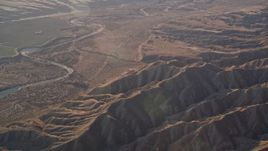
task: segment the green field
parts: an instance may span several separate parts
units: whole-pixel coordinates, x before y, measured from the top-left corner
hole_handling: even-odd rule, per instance
[[[18,48],[23,47],[40,45],[41,44],[52,38],[67,35],[61,29],[67,26],[67,21],[59,18],[41,18],[43,19],[39,19],[24,21],[16,22],[0,24],[0,57],[7,56],[11,56],[15,54],[14,48]],[[42,31],[42,34],[36,34],[36,32],[40,32],[38,31]]]

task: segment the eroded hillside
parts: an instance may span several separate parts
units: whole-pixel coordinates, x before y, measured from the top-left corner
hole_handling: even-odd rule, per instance
[[[0,65],[9,69],[14,69],[13,65],[5,65],[8,61],[20,65],[20,62],[43,69],[45,76],[36,76],[30,80],[25,76],[24,80],[18,80],[9,85],[9,81],[0,85],[3,88],[25,83],[30,85],[13,94],[1,98],[1,119],[0,146],[13,150],[18,149],[28,151],[44,150],[67,151],[219,151],[233,150],[246,151],[252,150],[263,151],[268,149],[268,119],[266,115],[268,108],[268,30],[268,10],[267,1],[242,1],[205,0],[189,1],[165,1],[146,3],[138,1],[134,7],[129,1],[117,6],[103,2],[97,2],[93,5],[110,8],[105,11],[96,9],[94,15],[81,18],[72,18],[71,26],[65,29],[74,36],[54,39],[41,46],[42,51],[27,53],[21,50],[20,55],[11,59],[5,58]],[[1,76],[6,74],[7,70],[1,71]],[[38,74],[37,70],[29,75]],[[50,74],[47,70],[56,71]],[[35,81],[46,81],[41,83]]]

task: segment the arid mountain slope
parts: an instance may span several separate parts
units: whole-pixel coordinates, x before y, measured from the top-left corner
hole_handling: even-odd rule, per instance
[[[131,6],[117,6],[121,8],[129,7],[129,10],[122,10],[124,15],[120,14],[118,10],[111,9],[112,14],[92,17],[96,24],[89,26],[88,20],[84,21],[85,26],[70,28],[76,36],[54,40],[42,47],[45,51],[30,53],[31,58],[37,57],[72,68],[74,72],[64,80],[53,83],[47,89],[55,86],[69,97],[47,97],[48,102],[33,99],[28,101],[30,97],[17,97],[13,95],[3,99],[3,102],[12,102],[15,97],[18,102],[25,100],[24,105],[30,109],[37,106],[44,109],[35,116],[20,117],[23,120],[3,120],[0,135],[0,146],[13,150],[17,149],[31,151],[41,150],[64,151],[225,151],[229,150],[246,151],[252,150],[261,151],[268,150],[268,118],[265,114],[268,110],[268,44],[267,40],[268,14],[267,4],[262,1],[234,1],[233,5],[230,1],[217,0],[209,1],[161,1],[147,7]],[[30,88],[20,92],[16,95],[27,92],[37,92]],[[75,97],[67,95],[75,89]],[[13,102],[14,108],[20,108]],[[110,79],[103,83],[102,79]],[[87,74],[93,75],[88,79]],[[89,32],[82,34],[84,30]],[[68,89],[63,87],[69,85]]]
[[[259,50],[250,58],[235,59],[243,63],[230,68],[220,66],[211,62],[200,61],[183,67],[178,67],[168,62],[160,62],[156,66],[150,66],[137,73],[133,74],[130,78],[135,76],[142,77],[149,71],[155,70],[159,75],[169,73],[160,69],[164,66],[171,69],[175,72],[170,76],[157,79],[151,77],[142,85],[133,86],[132,88],[124,87],[127,83],[134,81],[138,83],[139,79],[133,79],[129,81],[124,78],[118,80],[98,90],[98,94],[93,89],[94,95],[85,96],[77,100],[64,103],[60,108],[53,110],[42,116],[36,121],[29,121],[25,123],[15,123],[7,127],[16,129],[1,134],[3,139],[1,143],[14,148],[24,148],[32,139],[44,145],[39,147],[49,147],[53,150],[120,150],[124,151],[165,150],[219,150],[248,150],[252,149],[260,143],[266,141],[265,135],[268,131],[267,126],[268,122],[266,117],[268,93],[267,82],[268,82],[267,61],[268,53],[263,54],[257,60],[255,55],[263,51]],[[15,142],[19,141],[24,143],[14,146],[10,138]],[[253,69],[249,66],[256,63],[261,64]],[[244,56],[253,52],[243,52]],[[108,90],[113,90],[112,94],[107,93]],[[231,57],[242,55],[239,53]],[[111,89],[112,85],[119,85]],[[34,150],[37,148],[30,148],[27,150]]]

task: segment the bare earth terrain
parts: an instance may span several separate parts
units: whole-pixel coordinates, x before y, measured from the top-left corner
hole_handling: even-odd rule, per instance
[[[204,151],[268,151],[268,69],[268,0],[123,0],[92,1],[82,0],[49,0],[45,2],[37,0],[10,1],[4,0],[0,2],[0,119],[0,150],[45,151]]]

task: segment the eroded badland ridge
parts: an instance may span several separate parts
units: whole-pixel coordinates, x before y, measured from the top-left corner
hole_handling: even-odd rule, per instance
[[[69,24],[61,30],[69,36],[58,37],[47,42],[42,45],[18,49],[18,54],[13,57],[0,59],[0,90],[9,90],[15,92],[4,95],[0,98],[0,146],[13,150],[38,151],[36,150],[71,151],[222,151],[232,150],[245,151],[249,150],[262,151],[268,150],[268,47],[268,0],[199,0],[149,1],[135,0],[123,1],[109,0],[89,2],[90,13],[79,16],[61,16],[60,19],[67,20]]]

